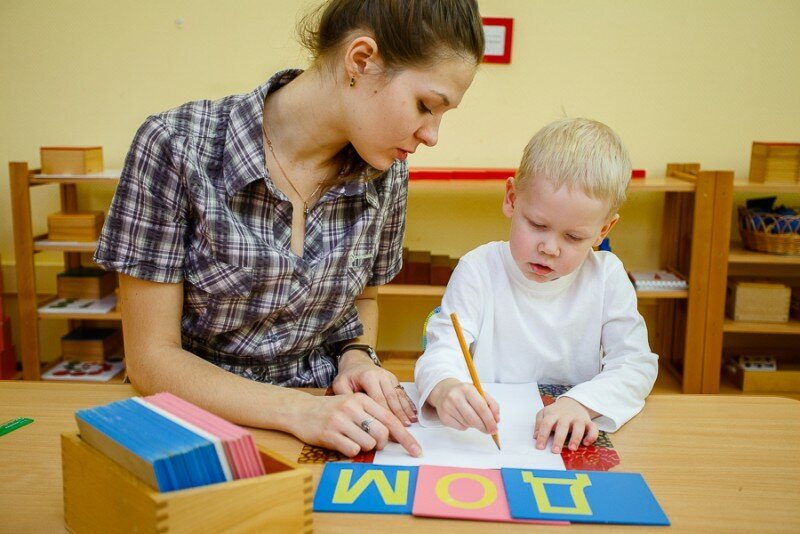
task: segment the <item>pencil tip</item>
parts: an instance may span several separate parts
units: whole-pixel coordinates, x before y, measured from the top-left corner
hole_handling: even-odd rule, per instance
[[[500,449],[501,451],[501,446],[500,444],[499,435],[497,434],[493,434],[492,437],[499,451]]]

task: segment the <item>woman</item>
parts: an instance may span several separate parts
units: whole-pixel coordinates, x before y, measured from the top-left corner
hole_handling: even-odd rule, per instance
[[[142,393],[168,390],[237,423],[289,432],[306,442],[336,449],[349,456],[384,446],[391,435],[414,456],[422,452],[404,426],[417,419],[415,409],[391,372],[381,369],[372,349],[377,338],[377,287],[391,280],[400,269],[407,189],[406,157],[420,145],[435,146],[442,114],[457,106],[473,78],[483,51],[482,27],[475,0],[331,0],[320,7],[318,21],[303,37],[315,60],[307,71],[280,71],[250,94],[190,103],[148,118],[134,139],[94,258],[103,268],[119,271],[128,375]],[[332,383],[336,397],[320,397],[281,387],[326,387]]]

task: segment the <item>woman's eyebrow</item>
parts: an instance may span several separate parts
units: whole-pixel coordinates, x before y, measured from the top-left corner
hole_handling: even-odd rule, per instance
[[[446,94],[433,90],[432,92],[441,98],[443,102],[446,106],[450,106],[450,101]]]

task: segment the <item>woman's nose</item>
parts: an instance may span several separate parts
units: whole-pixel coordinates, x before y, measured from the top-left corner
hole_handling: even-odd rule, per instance
[[[436,145],[438,141],[438,133],[440,122],[440,118],[433,118],[436,119],[426,122],[417,132],[416,137],[424,144],[429,147],[432,147]]]

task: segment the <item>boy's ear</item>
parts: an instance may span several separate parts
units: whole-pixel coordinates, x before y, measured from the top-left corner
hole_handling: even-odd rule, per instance
[[[362,76],[366,74],[376,74],[383,71],[383,63],[378,50],[378,46],[375,40],[368,36],[359,36],[351,41],[345,52],[345,70],[348,84],[352,76],[356,81]]]
[[[507,179],[505,186],[505,193],[502,208],[503,214],[510,219],[514,211],[516,196],[516,186],[514,177],[511,177]]]
[[[599,236],[593,245],[595,247],[599,246],[603,239],[609,234],[611,230],[616,224],[620,218],[620,214],[615,214],[615,215],[608,220],[608,221],[602,228]]]

